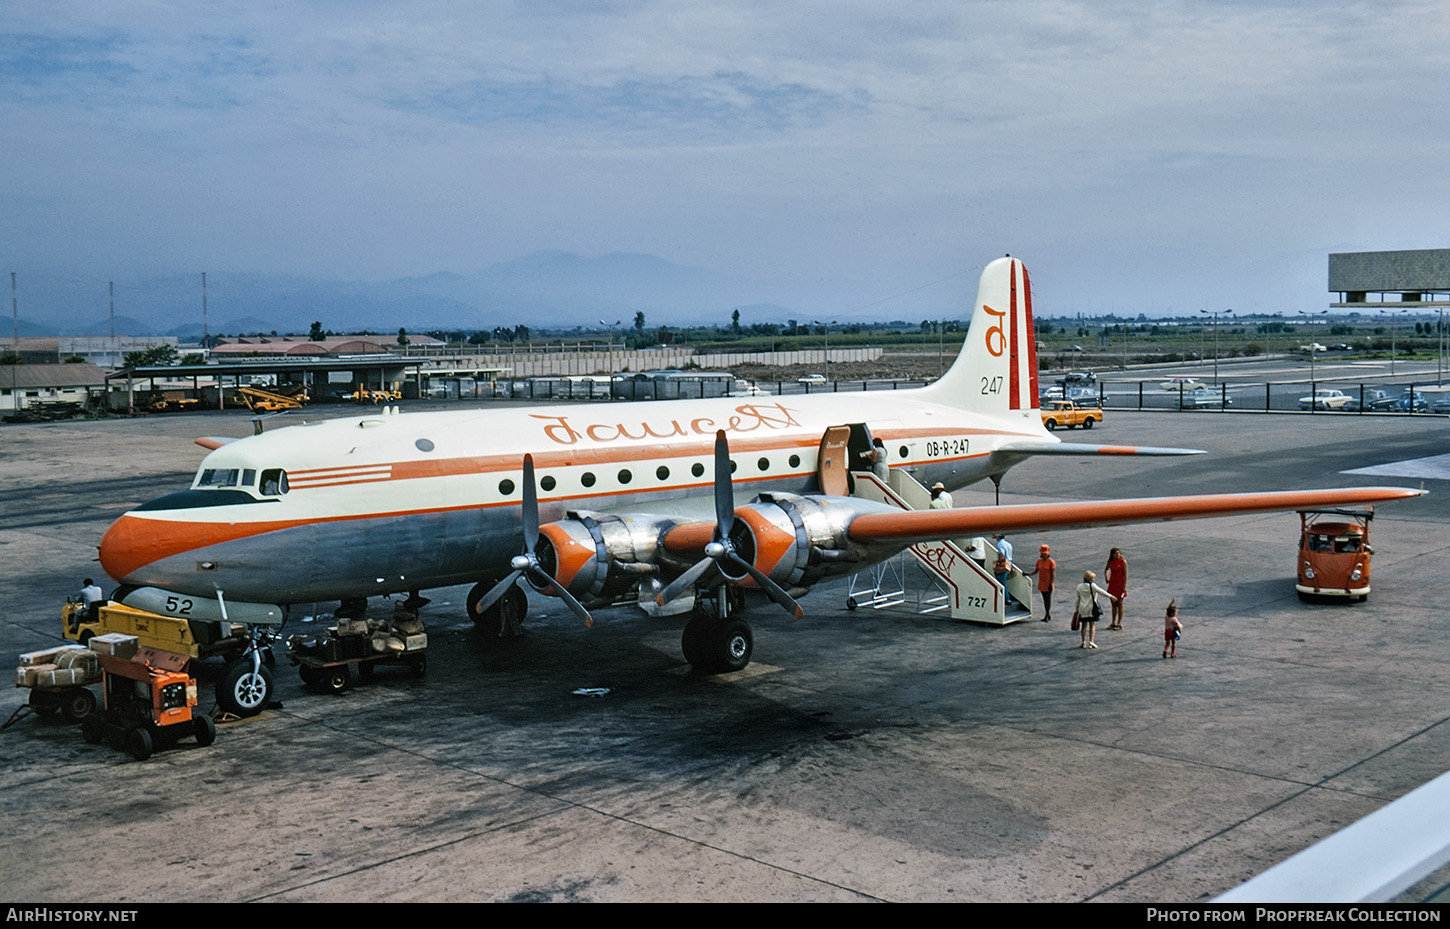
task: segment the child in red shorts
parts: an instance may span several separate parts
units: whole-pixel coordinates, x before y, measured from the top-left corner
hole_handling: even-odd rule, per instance
[[[1176,658],[1176,644],[1180,636],[1183,627],[1177,616],[1178,610],[1175,597],[1166,608],[1164,634],[1165,638],[1164,645],[1163,658],[1166,659],[1171,657]]]

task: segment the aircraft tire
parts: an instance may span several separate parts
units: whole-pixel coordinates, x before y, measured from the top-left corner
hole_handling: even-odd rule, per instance
[[[527,613],[528,597],[516,584],[487,610],[479,613],[477,604],[493,585],[477,584],[468,595],[468,614],[488,640],[507,638],[520,633]]]
[[[216,726],[212,719],[204,714],[199,714],[193,718],[193,733],[198,745],[202,747],[210,746],[215,741],[216,733]]]
[[[753,648],[753,633],[750,625],[743,620],[729,619],[722,622],[703,617],[695,617],[687,623],[682,638],[682,650],[687,661],[697,669],[705,673],[725,673],[741,670],[749,664]]]
[[[257,672],[253,674],[251,658],[243,656],[227,664],[217,682],[215,695],[218,704],[225,711],[241,717],[253,716],[265,709],[270,701],[273,690],[273,675],[271,669],[264,663]]]

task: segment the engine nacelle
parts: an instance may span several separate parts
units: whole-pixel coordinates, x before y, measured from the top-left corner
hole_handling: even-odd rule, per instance
[[[661,534],[676,523],[667,517],[594,514],[570,511],[565,519],[542,525],[536,550],[542,569],[581,601],[613,601],[630,591],[643,577],[657,573],[664,554],[660,541]]]
[[[808,588],[824,580],[854,572],[892,552],[852,541],[847,533],[851,521],[862,512],[897,512],[894,507],[855,497],[805,496],[788,493],[763,493],[751,503],[735,511],[736,521],[731,540],[740,556],[787,590]],[[751,584],[747,575],[742,583]]]

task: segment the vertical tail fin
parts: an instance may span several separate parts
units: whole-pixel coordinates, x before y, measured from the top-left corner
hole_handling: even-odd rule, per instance
[[[1038,367],[1029,278],[1023,262],[1007,256],[989,263],[980,278],[975,309],[960,354],[945,374],[929,388],[937,402],[990,415],[1019,417],[1039,422]]]

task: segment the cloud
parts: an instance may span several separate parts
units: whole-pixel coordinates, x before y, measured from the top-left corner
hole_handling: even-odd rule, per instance
[[[150,272],[209,266],[372,277],[472,269],[547,247],[597,254],[624,249],[769,281],[800,294],[830,288],[838,301],[901,292],[1011,250],[1031,260],[1043,285],[1060,269],[1080,292],[1135,310],[1185,298],[1226,302],[1237,293],[1312,309],[1323,272],[1307,258],[1333,241],[1365,248],[1445,245],[1437,217],[1445,205],[1443,84],[1450,12],[1430,0],[1384,4],[991,2],[884,5],[877,2],[335,3],[201,5],[153,2],[36,4],[16,9],[0,39],[0,117],[14,142],[0,151],[3,190],[16,222],[0,233],[0,249],[21,264],[71,264],[81,273],[143,265]],[[1296,269],[1268,282],[1245,271],[1279,254]]]

